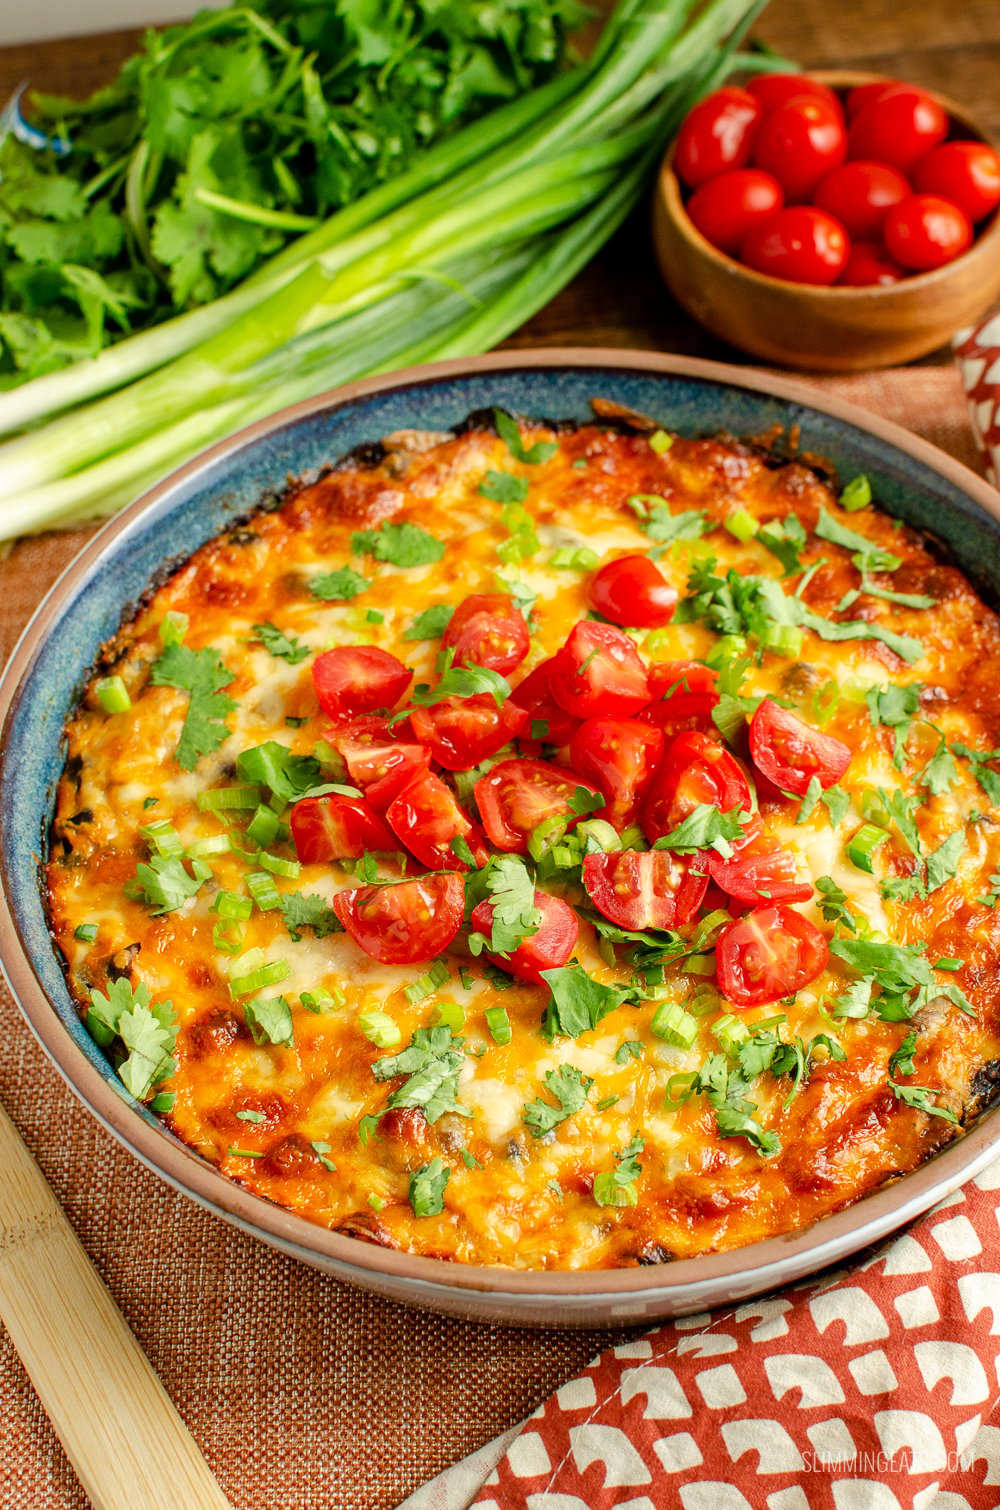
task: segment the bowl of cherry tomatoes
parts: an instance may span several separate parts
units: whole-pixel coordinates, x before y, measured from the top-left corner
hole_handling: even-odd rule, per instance
[[[958,328],[975,320],[1000,293],[1000,155],[965,108],[931,90],[867,73],[763,74],[742,87],[724,86],[690,110],[661,166],[654,202],[653,239],[663,276],[680,304],[714,334],[756,357],[793,367],[823,371],[859,370],[911,361],[946,343]]]

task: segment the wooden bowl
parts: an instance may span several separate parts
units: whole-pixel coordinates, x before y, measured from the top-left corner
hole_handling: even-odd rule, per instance
[[[670,147],[661,165],[653,205],[653,240],[662,275],[681,306],[712,333],[756,357],[785,366],[820,371],[845,372],[906,363],[945,345],[957,329],[976,320],[1000,293],[1000,210],[979,228],[970,250],[942,268],[908,277],[893,286],[827,287],[786,282],[754,271],[713,247],[697,230],[686,213]],[[964,135],[989,140],[987,134],[961,105],[930,90]],[[838,90],[877,80],[881,75],[842,71],[819,71],[811,75]]]

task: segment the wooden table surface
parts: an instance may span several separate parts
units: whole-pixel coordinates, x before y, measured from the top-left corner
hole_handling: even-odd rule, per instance
[[[938,89],[969,108],[992,134],[1000,140],[1000,0],[838,0],[772,0],[755,29],[757,37],[806,68],[833,67],[856,68],[915,81]],[[649,348],[740,362],[749,360],[703,330],[677,306],[662,284],[653,261],[644,212],[633,217],[586,270],[553,301],[506,342],[506,346],[591,345]],[[0,49],[0,101],[26,79],[49,92],[83,95],[109,79],[139,39],[139,31],[123,31]],[[944,363],[950,356],[944,349],[925,360]]]

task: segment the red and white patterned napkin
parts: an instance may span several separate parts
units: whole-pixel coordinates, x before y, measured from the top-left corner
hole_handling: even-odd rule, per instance
[[[971,422],[987,477],[995,486],[1000,487],[1000,314],[991,317],[979,326],[965,328],[956,333],[953,344],[969,406]]]

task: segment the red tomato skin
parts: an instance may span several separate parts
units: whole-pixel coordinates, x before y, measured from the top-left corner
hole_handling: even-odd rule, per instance
[[[773,176],[781,186],[788,204],[807,201],[824,175],[844,161],[847,153],[847,136],[840,111],[818,98],[798,98],[768,113],[756,132],[753,149],[753,164]]]
[[[825,84],[804,74],[785,73],[760,75],[747,83],[746,88],[760,104],[764,112],[770,112],[794,100],[807,97],[820,99],[842,116],[842,107],[835,93]]]
[[[848,129],[848,157],[853,160],[865,160],[886,163],[906,174],[914,168],[919,159],[945,139],[949,124],[946,112],[929,94],[915,86],[900,84],[887,89],[857,113]]]
[[[852,122],[868,105],[873,104],[891,90],[901,87],[906,87],[904,81],[892,79],[883,79],[857,86],[849,91],[845,104],[845,110],[848,122]]]
[[[367,886],[341,891],[332,900],[332,908],[345,929],[364,952],[381,963],[412,964],[428,961],[448,947],[455,937],[462,922],[464,909],[464,888],[461,876],[456,873],[440,873],[386,886]]]
[[[450,840],[460,836],[466,839],[478,867],[489,857],[478,828],[459,805],[453,792],[440,777],[426,770],[407,786],[390,804],[385,815],[387,823],[402,844],[424,865],[431,870],[466,870],[468,866],[456,857],[450,847]]]
[[[693,107],[682,124],[677,137],[674,158],[675,171],[688,188],[694,188],[727,169],[745,166],[749,160],[754,132],[762,113],[760,103],[746,90],[727,85],[713,92]]]
[[[343,858],[360,858],[365,851],[395,851],[398,843],[375,810],[365,800],[332,793],[320,796],[304,798],[294,804],[289,815],[292,838],[299,861],[305,864],[330,862]]]
[[[613,853],[586,855],[583,864],[584,886],[595,908],[617,926],[628,929],[669,929],[692,920],[707,893],[708,877],[701,855],[682,857],[666,851],[646,851],[625,850]]]
[[[430,753],[412,740],[412,731],[407,718],[391,726],[388,719],[372,715],[363,715],[336,726],[329,731],[329,739],[345,761],[351,780],[364,789],[365,800],[379,811],[383,810],[397,793],[421,768],[429,765]]]
[[[713,730],[712,711],[719,701],[717,689],[718,672],[700,662],[654,662],[648,669],[651,700],[637,715],[638,720],[659,726],[668,735],[676,735],[691,726]]]
[[[881,244],[859,241],[852,244],[846,265],[837,280],[837,286],[854,287],[863,287],[876,285],[891,286],[907,276],[906,270],[893,260]]]
[[[672,619],[678,599],[677,592],[666,580],[654,562],[646,555],[634,554],[617,558],[600,568],[591,580],[589,594],[593,606],[606,618],[623,627],[655,628],[665,625]]]
[[[984,141],[954,141],[936,147],[918,162],[913,174],[914,187],[918,192],[939,196],[958,206],[974,225],[1000,204],[1000,155]]]
[[[764,698],[748,724],[750,753],[756,767],[782,791],[804,795],[812,778],[817,776],[824,790],[837,783],[849,767],[853,753],[847,745],[833,736],[812,728],[769,698]]]
[[[645,836],[651,843],[671,832],[700,804],[714,805],[722,811],[731,811],[735,806],[749,812],[752,806],[749,785],[737,762],[718,740],[696,730],[678,735],[668,747],[643,805],[640,820]]]
[[[570,742],[570,758],[573,769],[599,789],[605,798],[606,806],[596,815],[606,819],[619,831],[633,821],[664,752],[664,736],[660,728],[634,720],[592,719],[581,724]]]
[[[529,718],[520,742],[526,750],[532,743],[540,747],[543,741],[559,746],[567,744],[580,720],[571,716],[556,703],[551,693],[550,676],[556,657],[551,657],[536,667],[513,689],[509,701],[527,710]],[[543,739],[532,740],[530,733],[531,722],[544,721],[548,727]]]
[[[821,180],[813,196],[813,204],[824,210],[840,223],[853,241],[875,241],[879,238],[887,210],[907,197],[912,191],[909,183],[902,173],[887,164],[874,162],[852,161],[837,166]]]
[[[541,821],[553,816],[569,816],[568,828],[579,821],[568,805],[578,786],[596,791],[591,784],[577,777],[576,773],[540,760],[522,759],[500,762],[474,785],[474,795],[487,835],[495,847],[506,852],[527,853],[528,838]]]
[[[793,994],[816,978],[826,966],[829,956],[827,941],[817,927],[801,914],[786,906],[775,906],[756,910],[723,928],[716,942],[717,973],[720,990],[732,1007],[742,1009],[765,1004]]]
[[[762,225],[751,230],[741,248],[740,259],[756,271],[787,281],[828,286],[833,283],[845,267],[850,249],[846,232],[832,216],[814,207],[802,205],[784,208]]]
[[[442,637],[442,646],[455,648],[455,664],[477,664],[505,675],[519,665],[528,652],[530,641],[527,623],[510,594],[471,594],[459,604]]]
[[[430,751],[420,744],[401,744],[398,748],[400,755],[386,775],[365,788],[365,796],[370,806],[382,813],[407,785],[430,767]]]
[[[889,211],[884,224],[883,235],[887,249],[897,262],[914,271],[927,271],[947,264],[967,250],[972,240],[972,227],[964,212],[948,200],[930,194],[915,194]]]
[[[466,698],[450,697],[426,708],[413,708],[409,720],[420,743],[428,748],[434,760],[448,770],[465,770],[494,754],[518,735],[528,720],[527,710],[508,701],[499,709],[491,693]]]
[[[583,619],[574,626],[550,671],[550,690],[556,702],[567,712],[577,717],[629,717],[649,701],[648,675],[633,640],[618,626]]]
[[[484,951],[488,958],[503,971],[529,983],[544,985],[541,974],[544,970],[560,968],[566,964],[575,950],[579,933],[579,923],[573,909],[565,902],[540,890],[535,890],[534,904],[541,914],[541,925],[536,933],[524,939],[509,956]],[[473,928],[489,938],[492,930],[493,902],[483,901],[474,908],[471,915]]]
[[[689,218],[704,238],[718,249],[734,257],[749,231],[783,207],[785,194],[776,179],[757,168],[744,168],[730,171],[708,181],[695,191],[686,206]]]
[[[727,905],[730,897],[741,906],[753,908],[804,901],[813,896],[813,885],[798,880],[793,856],[773,838],[766,835],[761,820],[756,816],[746,825],[744,841],[733,845],[733,855],[727,860],[714,851],[707,852],[708,870],[714,885],[726,894]]]
[[[369,713],[380,708],[393,708],[406,691],[412,679],[413,672],[394,656],[374,646],[343,646],[320,654],[312,663],[312,677],[317,698],[323,711],[333,718],[362,713]]]

